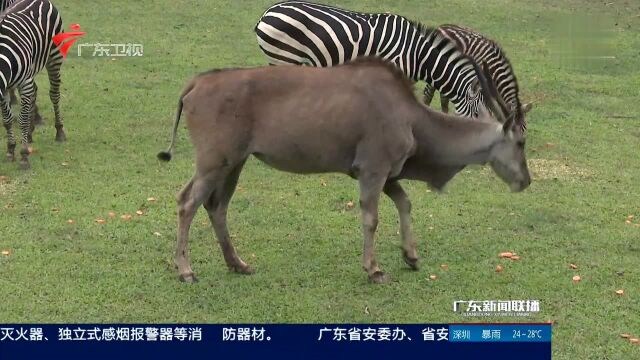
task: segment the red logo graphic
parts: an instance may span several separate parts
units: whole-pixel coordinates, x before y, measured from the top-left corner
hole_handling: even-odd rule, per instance
[[[86,34],[85,32],[80,32],[80,24],[71,24],[70,26],[71,32],[63,32],[56,35],[52,38],[53,41],[56,46],[60,46],[60,51],[65,59],[70,48],[76,40]]]

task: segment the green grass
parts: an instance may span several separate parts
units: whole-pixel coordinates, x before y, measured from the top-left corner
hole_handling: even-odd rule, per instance
[[[0,256],[0,322],[457,322],[473,320],[451,312],[454,299],[538,299],[542,302],[540,315],[516,321],[554,321],[554,359],[640,359],[640,348],[618,337],[621,332],[640,336],[640,228],[625,224],[627,214],[640,218],[639,107],[640,5],[631,2],[549,1],[342,1],[335,4],[364,11],[391,11],[434,25],[448,22],[468,25],[498,40],[508,53],[519,78],[523,100],[538,99],[529,119],[528,155],[534,175],[533,185],[522,194],[513,194],[489,171],[472,167],[453,179],[445,194],[431,194],[423,183],[404,182],[414,204],[413,218],[422,264],[420,272],[407,271],[400,257],[397,215],[389,199],[383,199],[377,245],[378,259],[394,281],[386,286],[369,285],[360,264],[362,244],[358,210],[345,210],[346,202],[357,199],[357,183],[340,175],[297,176],[275,171],[253,159],[246,165],[230,209],[230,226],[239,254],[258,270],[252,277],[228,273],[204,211],[200,211],[191,230],[192,263],[201,281],[194,285],[179,283],[172,265],[176,228],[174,195],[193,174],[193,157],[186,131],[180,130],[178,152],[171,164],[158,163],[154,154],[166,146],[179,92],[194,73],[212,68],[261,65],[266,62],[256,43],[252,27],[271,1],[113,1],[57,0],[66,24],[79,23],[88,34],[80,43],[144,43],[144,57],[112,59],[70,56],[63,67],[63,107],[69,142],[56,145],[45,76],[39,76],[40,105],[48,122],[36,132],[31,172],[18,171],[17,164],[0,163],[0,174],[10,178],[0,184],[0,249],[12,251],[10,256]],[[578,66],[565,63],[556,54],[563,35],[552,32],[580,15],[598,16],[609,30],[605,39],[616,58]],[[497,254],[510,249],[523,257],[518,263],[499,260]],[[575,285],[570,278],[578,273],[583,280]],[[125,213],[134,214],[130,222],[119,219]],[[506,267],[503,273],[493,271],[499,263]],[[107,224],[96,224],[97,217],[107,218]],[[118,212],[115,220],[107,217],[108,211]],[[625,296],[615,296],[616,289],[625,289]],[[515,321],[510,318],[490,318],[494,321]],[[570,270],[569,263],[578,264],[579,270]]]

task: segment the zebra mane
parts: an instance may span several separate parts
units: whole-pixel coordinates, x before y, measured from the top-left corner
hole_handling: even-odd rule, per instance
[[[411,25],[415,27],[424,37],[433,39],[433,42],[438,44],[437,46],[442,49],[447,48],[449,44],[454,50],[447,56],[452,57],[462,58],[464,62],[464,66],[474,70],[471,70],[478,75],[476,70],[473,65],[475,62],[471,57],[462,52],[459,47],[455,41],[443,35],[438,29],[438,28],[426,25],[418,21],[408,20]]]
[[[434,27],[430,26],[424,24],[419,21],[408,19],[407,19],[411,25],[415,27],[421,33],[426,36],[431,35],[434,31],[438,30]]]

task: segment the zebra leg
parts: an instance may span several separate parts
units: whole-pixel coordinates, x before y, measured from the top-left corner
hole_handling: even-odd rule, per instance
[[[37,96],[38,88],[36,83],[34,81],[34,86],[35,90],[34,95],[34,108],[33,113],[34,111],[32,122],[32,132],[35,127],[35,126],[39,126],[43,125],[44,121],[39,112],[39,110],[37,104]]]
[[[7,134],[7,151],[6,156],[8,161],[15,161],[15,154],[16,140],[12,128],[13,120],[14,120],[10,105],[10,99],[2,98],[0,101],[0,108],[2,112],[3,121]]]
[[[34,83],[33,79],[26,80],[20,87],[19,91],[21,99],[21,108],[19,122],[21,133],[21,145],[20,155],[21,153],[20,165],[21,169],[25,170],[30,168],[29,159],[28,161],[29,151],[28,147],[32,124],[33,105],[34,97]]]
[[[13,88],[10,92],[10,105],[14,105],[18,103],[18,100],[14,89]]]
[[[441,108],[444,113],[448,113],[449,111],[449,106],[448,108],[449,102],[449,100],[445,97],[442,96],[442,93],[440,98],[441,102]]]
[[[428,83],[425,86],[425,88],[423,94],[424,94],[424,98],[423,100],[425,104],[429,106],[431,103],[433,99],[435,92],[435,88]]]
[[[32,95],[34,105],[30,114],[29,129],[28,136],[27,134],[27,139],[29,144],[33,143],[33,133],[35,129],[34,119],[35,113],[35,106],[37,95],[37,86],[34,80],[33,85],[33,97]]]
[[[47,68],[50,84],[50,98],[53,105],[55,117],[56,138],[55,139],[56,142],[66,142],[66,136],[63,129],[63,122],[60,110],[60,86],[61,82],[60,73],[60,69],[62,62],[62,57],[58,56],[53,56],[47,64]]]

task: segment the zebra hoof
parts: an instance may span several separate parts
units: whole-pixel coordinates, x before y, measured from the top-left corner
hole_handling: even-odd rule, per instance
[[[44,124],[44,119],[39,115],[41,114],[36,114],[34,117],[33,121],[33,125],[36,126],[43,126]]]
[[[31,168],[30,164],[28,160],[21,160],[19,163],[20,169],[23,170],[29,170]]]
[[[11,153],[7,153],[6,156],[7,161],[10,162],[14,162],[15,160],[15,155]]]

